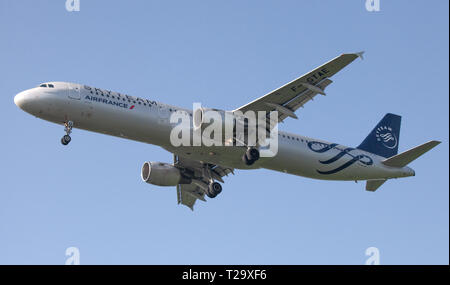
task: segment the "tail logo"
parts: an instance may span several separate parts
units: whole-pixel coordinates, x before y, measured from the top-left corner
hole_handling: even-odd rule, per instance
[[[381,143],[387,148],[392,149],[396,148],[398,143],[398,139],[397,138],[393,132],[391,127],[383,126],[381,126],[376,129],[376,135],[377,141]]]
[[[316,169],[318,173],[325,175],[333,174],[341,171],[349,167],[358,161],[362,165],[369,166],[373,164],[372,158],[366,155],[362,154],[356,154],[350,153],[356,149],[352,148],[348,148],[342,149],[338,147],[338,144],[328,144],[320,142],[312,141],[308,143],[309,149],[317,153],[326,153],[332,150],[336,150],[339,152],[334,156],[326,160],[319,160],[320,163],[324,165],[329,165],[333,163],[341,160],[341,158],[345,161],[339,166],[331,170],[325,171],[320,170]],[[346,159],[343,157],[349,157],[352,159]]]

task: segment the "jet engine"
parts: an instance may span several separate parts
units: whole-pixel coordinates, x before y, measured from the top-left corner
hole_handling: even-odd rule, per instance
[[[211,133],[204,134],[204,130],[214,121],[215,123],[219,122],[220,126],[215,125],[221,131],[222,143],[229,145],[236,141],[240,142],[244,145],[252,146],[256,145],[258,137],[258,126],[266,126],[264,135],[267,137],[270,133],[270,128],[266,124],[266,116],[259,118],[260,114],[250,113],[250,114],[238,112],[233,113],[233,112],[214,109],[202,108],[198,108],[193,111],[193,121],[194,131],[201,131],[203,140],[205,137],[213,139],[214,138],[209,136]],[[213,129],[209,129],[210,133]]]
[[[171,164],[160,162],[145,162],[142,167],[141,176],[142,180],[147,183],[160,186],[175,186],[179,184],[191,184],[191,179],[183,175],[179,169]]]
[[[236,125],[240,124],[244,127],[244,118],[239,117],[229,111],[220,110],[216,109],[203,108],[199,108],[194,110],[193,115],[193,125],[195,131],[201,130],[201,133],[204,135],[203,131],[214,122],[215,124],[219,123],[222,137],[223,139],[227,135],[226,132],[229,131],[228,136],[235,135]]]
[[[202,130],[208,125],[212,122],[208,119],[212,118],[216,119],[217,115],[220,116],[221,121],[222,125],[222,128],[224,128],[225,118],[225,114],[228,112],[226,112],[222,110],[214,109],[202,108],[198,108],[194,110],[193,115],[193,125],[195,130],[197,130],[201,128]],[[228,113],[232,116],[229,117],[233,120],[233,116],[231,112]],[[214,111],[216,114],[212,115]],[[210,113],[208,115],[208,112],[212,112]]]

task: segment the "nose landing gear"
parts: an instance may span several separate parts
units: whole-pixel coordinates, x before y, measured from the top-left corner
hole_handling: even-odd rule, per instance
[[[68,145],[70,143],[71,139],[70,134],[72,131],[73,126],[73,122],[71,121],[69,121],[64,124],[65,125],[65,129],[63,130],[67,133],[61,139],[61,143],[64,145]]]

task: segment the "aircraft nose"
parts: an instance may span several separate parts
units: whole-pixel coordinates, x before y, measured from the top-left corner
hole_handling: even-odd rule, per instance
[[[35,100],[38,98],[37,94],[32,90],[34,89],[28,89],[17,94],[14,98],[14,103],[21,109],[26,112],[31,113],[33,114],[39,106],[39,100]]]
[[[18,93],[14,98],[14,103],[20,108],[24,110],[26,105],[27,99],[27,91],[25,91]]]

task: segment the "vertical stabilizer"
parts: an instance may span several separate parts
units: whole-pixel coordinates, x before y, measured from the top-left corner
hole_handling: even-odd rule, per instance
[[[366,138],[357,148],[387,158],[395,155],[398,153],[398,149],[400,134],[401,116],[389,113],[383,117],[383,118],[376,126]]]

